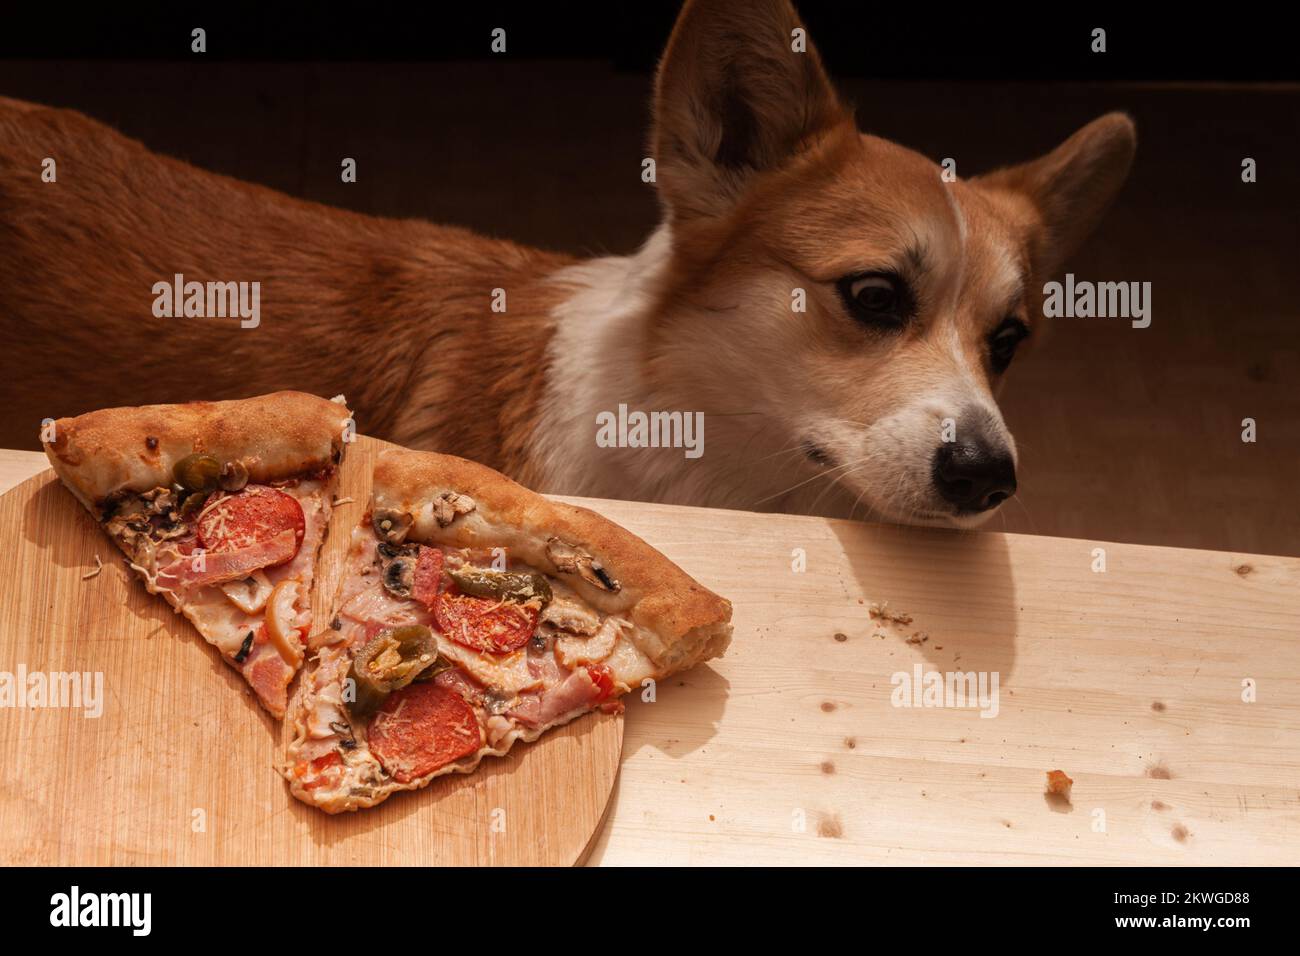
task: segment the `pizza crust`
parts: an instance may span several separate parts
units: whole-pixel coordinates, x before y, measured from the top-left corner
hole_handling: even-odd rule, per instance
[[[661,553],[632,533],[588,509],[549,500],[485,466],[453,456],[391,448],[379,456],[374,471],[372,504],[375,515],[386,509],[411,515],[412,524],[405,540],[461,548],[506,548],[510,557],[560,578],[603,615],[620,615],[635,624],[633,641],[663,675],[723,654],[731,639],[731,603],[701,586]],[[590,555],[615,587],[594,583],[557,566],[555,541]],[[447,494],[472,498],[473,509],[459,514],[438,503]]]
[[[122,491],[141,492],[171,484],[173,465],[191,453],[208,454],[220,461],[241,460],[248,469],[250,483],[268,483],[333,469],[341,460],[351,414],[343,403],[300,392],[284,391],[247,399],[104,409],[54,421],[54,440],[43,447],[57,474],[82,503],[98,516],[99,508],[109,496]]]

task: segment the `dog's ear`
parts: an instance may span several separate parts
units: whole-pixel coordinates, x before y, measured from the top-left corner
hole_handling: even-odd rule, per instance
[[[1074,252],[1095,228],[1127,178],[1137,144],[1134,124],[1126,114],[1116,112],[1104,115],[1085,126],[1050,153],[1036,160],[978,177],[973,181],[985,188],[1012,191],[1030,200],[1040,221],[1032,240],[1032,257],[1037,275],[1050,275]]]
[[[679,15],[656,77],[653,143],[658,189],[672,217],[715,216],[729,209],[753,174],[782,166],[810,144],[821,133],[847,120],[819,60],[788,0],[689,0]]]

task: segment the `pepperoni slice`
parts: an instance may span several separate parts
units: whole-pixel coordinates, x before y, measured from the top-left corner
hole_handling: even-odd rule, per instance
[[[539,612],[535,606],[518,604],[477,597],[450,590],[439,595],[434,610],[435,618],[442,633],[453,641],[480,652],[505,653],[521,648],[531,637],[537,627]]]
[[[417,682],[392,693],[370,723],[368,737],[370,751],[398,783],[407,783],[421,778],[479,749],[482,743],[481,729],[473,708],[455,691],[434,682]]]
[[[443,568],[443,554],[441,550],[420,545],[413,578],[412,597],[422,603],[432,612],[436,601]]]
[[[276,489],[259,485],[248,485],[238,493],[224,495],[210,502],[199,516],[197,531],[200,546],[213,553],[243,549],[274,538],[286,530],[295,531],[295,546],[287,561],[295,557],[305,535],[305,519],[301,505],[294,497]]]

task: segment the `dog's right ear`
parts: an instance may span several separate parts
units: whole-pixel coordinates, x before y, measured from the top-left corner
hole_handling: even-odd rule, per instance
[[[781,167],[824,132],[850,119],[840,106],[819,59],[788,0],[689,0],[680,14],[659,67],[656,83],[653,142],[658,189],[672,219],[719,215],[728,210],[754,174]]]

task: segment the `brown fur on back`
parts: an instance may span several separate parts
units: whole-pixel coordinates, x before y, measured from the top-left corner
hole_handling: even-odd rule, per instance
[[[562,256],[415,220],[384,220],[305,202],[163,157],[81,114],[0,99],[0,326],[4,331],[0,447],[36,448],[40,421],[107,406],[242,397],[283,389],[298,389],[326,396],[346,392],[360,431],[409,445],[464,455],[529,480],[525,447],[544,377],[542,356],[553,329],[549,311],[566,290],[544,278],[572,261]],[[178,273],[188,281],[261,282],[260,327],[243,330],[237,318],[156,318],[152,286]],[[508,311],[494,314],[490,308],[494,288],[506,290]],[[40,179],[45,156],[57,162],[57,183]]]

